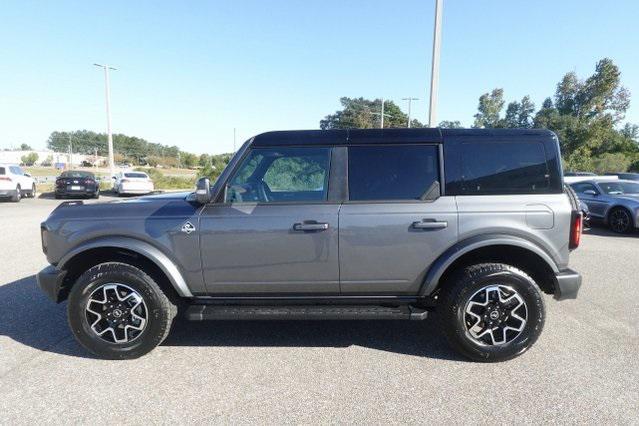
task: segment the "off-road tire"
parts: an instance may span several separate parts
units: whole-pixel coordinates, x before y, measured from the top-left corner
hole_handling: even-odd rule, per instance
[[[145,355],[161,343],[167,336],[177,312],[176,306],[172,303],[154,280],[142,270],[129,264],[117,262],[108,262],[94,266],[81,275],[71,289],[68,301],[68,319],[71,330],[80,344],[90,352],[101,358],[110,359],[133,359]],[[116,283],[125,285],[136,291],[143,299],[147,309],[147,322],[145,327],[138,337],[127,343],[117,343],[105,341],[92,330],[85,310],[89,299],[94,291],[103,285],[111,283]]]
[[[440,291],[438,307],[438,316],[441,327],[451,347],[464,356],[474,361],[483,362],[496,362],[508,360],[517,357],[530,348],[536,341],[542,331],[545,319],[545,307],[543,297],[534,280],[524,272],[512,266],[498,263],[485,263],[466,267],[456,272]],[[500,345],[483,345],[477,342],[470,334],[466,325],[465,316],[465,308],[472,295],[483,288],[492,284],[496,284],[508,286],[516,290],[526,304],[527,314],[527,321],[519,335],[511,341]]]

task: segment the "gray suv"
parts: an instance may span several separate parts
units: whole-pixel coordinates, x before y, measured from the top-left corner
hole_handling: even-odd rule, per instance
[[[164,340],[176,315],[192,320],[423,320],[434,315],[453,348],[474,361],[498,361],[513,358],[527,350],[537,339],[545,322],[544,292],[559,300],[575,298],[581,283],[581,275],[568,268],[569,252],[578,246],[581,233],[581,215],[574,193],[564,188],[558,141],[552,132],[541,130],[378,129],[372,130],[289,131],[264,133],[246,141],[212,187],[207,179],[199,179],[195,192],[144,197],[105,203],[64,202],[41,224],[43,249],[51,265],[38,274],[39,287],[56,303],[68,299],[68,316],[71,329],[82,346],[100,357],[114,359],[135,358],[147,353]]]

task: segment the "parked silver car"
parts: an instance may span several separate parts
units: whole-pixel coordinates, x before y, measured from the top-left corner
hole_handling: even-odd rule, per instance
[[[602,220],[613,231],[619,233],[628,233],[639,226],[639,183],[627,180],[614,180],[588,180],[572,183],[571,186],[577,194],[578,198],[588,206],[591,218]]]

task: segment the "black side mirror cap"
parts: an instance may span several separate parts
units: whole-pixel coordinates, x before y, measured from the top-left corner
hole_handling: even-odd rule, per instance
[[[211,200],[210,182],[209,178],[203,177],[198,179],[196,186],[195,197],[196,195],[196,201],[201,204],[208,204]]]

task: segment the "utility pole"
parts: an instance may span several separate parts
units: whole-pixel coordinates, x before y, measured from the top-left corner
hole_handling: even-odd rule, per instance
[[[443,0],[435,0],[435,17],[433,37],[432,66],[431,70],[430,93],[428,126],[431,127],[435,126],[436,121],[439,75],[440,52],[441,44],[441,24],[442,18]]]
[[[72,145],[72,137],[70,132],[68,135],[68,142],[69,160],[69,169],[73,168],[73,159],[72,154],[73,156]]]
[[[411,128],[411,104],[413,100],[419,100],[419,98],[409,97],[405,98],[402,98],[402,100],[407,100],[408,102],[408,120],[407,127],[410,128]]]
[[[100,67],[104,69],[105,79],[106,104],[107,124],[108,152],[108,160],[110,172],[111,177],[115,175],[114,164],[113,142],[111,126],[110,101],[110,89],[109,74],[109,70],[116,70],[116,68],[111,67],[105,64],[105,65],[95,63],[94,66]]]
[[[380,115],[380,128],[384,129],[384,117],[391,117],[391,115],[390,114],[386,114],[384,113],[384,109],[385,99],[382,98],[381,101],[381,113],[379,113],[371,112],[372,115]],[[364,106],[365,108],[369,108],[363,105],[361,106]]]

